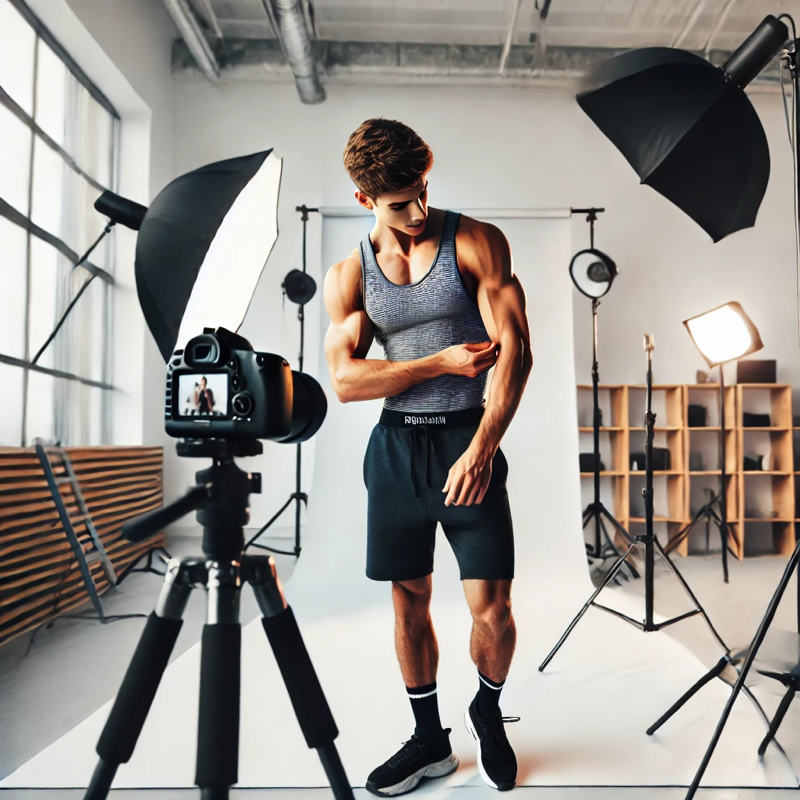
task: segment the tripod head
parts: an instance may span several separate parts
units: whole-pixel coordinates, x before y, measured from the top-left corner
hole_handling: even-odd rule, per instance
[[[204,439],[200,440],[185,440],[177,443],[176,450],[180,457],[209,457],[213,459],[212,467],[196,472],[197,484],[182,497],[167,506],[142,515],[124,524],[122,528],[123,536],[131,542],[140,542],[156,534],[191,511],[196,510],[198,523],[203,527],[203,552],[206,557],[214,560],[237,559],[244,551],[244,526],[250,521],[249,494],[261,492],[261,473],[245,473],[234,461],[235,457],[255,456],[263,452],[262,442],[255,440]]]

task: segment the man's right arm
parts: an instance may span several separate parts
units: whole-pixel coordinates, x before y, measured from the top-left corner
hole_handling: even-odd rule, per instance
[[[459,374],[474,377],[492,366],[496,358],[494,345],[487,343],[480,345],[458,345],[423,358],[396,362],[380,359],[365,359],[374,338],[374,326],[363,308],[360,262],[354,255],[332,267],[326,276],[324,286],[324,301],[331,321],[325,340],[325,351],[334,390],[341,402],[362,401],[395,396],[420,383],[444,374]]]

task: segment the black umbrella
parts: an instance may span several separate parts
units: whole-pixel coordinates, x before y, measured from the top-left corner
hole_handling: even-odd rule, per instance
[[[244,317],[259,278],[277,237],[277,206],[282,162],[268,151],[210,164],[180,177],[168,184],[154,200],[140,225],[136,251],[135,273],[139,300],[147,323],[165,360],[169,360],[174,350],[207,327],[237,330]]]
[[[768,183],[770,162],[767,140],[757,115],[743,88],[764,67],[789,36],[785,24],[769,16],[720,69],[692,53],[669,48],[647,48],[626,52],[603,63],[590,79],[590,87],[576,96],[580,106],[622,153],[642,180],[684,211],[717,242],[734,231],[753,226]]]

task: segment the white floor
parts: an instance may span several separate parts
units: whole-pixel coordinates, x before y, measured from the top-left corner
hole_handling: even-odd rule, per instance
[[[720,681],[710,685],[653,738],[643,732],[707,667],[667,634],[646,634],[600,611],[591,610],[545,673],[538,673],[538,665],[585,597],[572,590],[568,598],[555,587],[517,586],[515,604],[521,635],[514,666],[503,700],[504,712],[523,717],[509,732],[520,759],[520,785],[541,787],[594,786],[686,786],[691,780],[729,690]],[[297,608],[302,629],[340,729],[339,750],[353,785],[362,785],[367,773],[396,749],[413,726],[393,653],[391,612],[386,602],[317,619]],[[314,753],[306,749],[258,620],[244,629],[240,787],[312,787],[325,785],[325,777]],[[200,646],[195,646],[169,667],[131,763],[120,768],[115,788],[177,788],[193,786]],[[449,565],[445,558],[434,610],[442,655],[440,681],[443,721],[454,728],[453,742],[463,766],[435,790],[481,786],[471,742],[461,722],[464,707],[475,691],[475,675],[467,654],[469,619],[461,596],[446,589]],[[797,778],[787,761],[772,747],[762,764],[755,754],[764,729],[749,703],[739,702],[703,784],[726,787],[797,787]],[[94,747],[108,713],[107,705],[1,782],[0,788],[84,787],[95,764]],[[609,601],[637,617],[635,599],[613,592]],[[777,705],[777,696],[766,681],[759,694],[769,712]]]

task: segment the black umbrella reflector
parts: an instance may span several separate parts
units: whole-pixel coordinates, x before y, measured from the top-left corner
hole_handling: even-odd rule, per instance
[[[268,151],[211,164],[177,178],[165,187],[152,203],[140,226],[136,252],[135,274],[139,299],[146,321],[164,359],[168,361],[174,351],[206,328],[237,330],[243,321],[260,276],[277,238],[277,212],[282,162]]]
[[[742,87],[724,71],[692,53],[668,48],[645,48],[624,53],[605,61],[591,77],[589,87],[576,96],[578,104],[630,163],[641,179],[684,211],[708,233],[715,242],[737,230],[753,226],[768,183],[770,162],[767,140],[758,117]],[[767,43],[774,48],[777,33]]]

